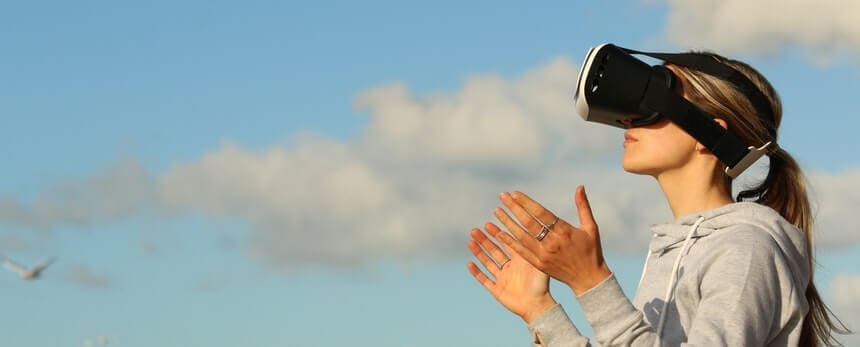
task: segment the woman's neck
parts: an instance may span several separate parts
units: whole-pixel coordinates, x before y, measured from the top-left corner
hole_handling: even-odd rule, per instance
[[[722,178],[718,175],[704,174],[702,170],[685,170],[681,169],[662,173],[656,177],[667,199],[675,219],[695,212],[708,210],[726,205],[733,202],[729,188],[722,182]]]

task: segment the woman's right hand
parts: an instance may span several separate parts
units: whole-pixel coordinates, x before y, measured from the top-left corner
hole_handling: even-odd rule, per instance
[[[549,276],[537,269],[505,245],[505,252],[481,230],[476,228],[471,231],[472,240],[468,241],[468,248],[490,274],[493,279],[488,276],[472,261],[467,264],[468,270],[487,290],[494,298],[510,311],[519,316],[528,324],[552,307],[557,303],[549,292]],[[497,226],[488,222],[485,226],[486,231],[497,240],[497,235],[502,232]]]

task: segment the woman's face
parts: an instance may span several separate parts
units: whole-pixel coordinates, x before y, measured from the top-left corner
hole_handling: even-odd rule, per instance
[[[678,169],[682,167],[695,157],[697,141],[677,125],[664,116],[660,121],[653,124],[630,128],[625,132],[624,153],[622,164],[624,170],[633,173],[650,175],[655,177],[668,170]],[[687,81],[680,77],[677,92],[686,98],[686,93],[682,92],[687,88]],[[665,66],[674,72],[677,77],[679,75],[674,65],[669,64]]]
[[[653,124],[630,128],[625,132],[624,151],[622,162],[624,170],[633,173],[650,175],[656,177],[665,171],[681,168],[693,159],[695,155],[697,141],[673,122],[664,117],[659,121]]]

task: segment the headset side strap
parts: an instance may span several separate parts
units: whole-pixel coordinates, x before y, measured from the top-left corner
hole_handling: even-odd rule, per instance
[[[709,116],[702,112],[683,97],[672,92],[663,86],[657,85],[660,79],[652,77],[640,107],[642,111],[651,113],[658,112],[671,120],[700,142],[716,156],[723,163],[735,171],[731,172],[738,174],[747,167],[742,168],[736,165],[747,157],[751,151],[746,143],[733,133],[724,128]]]

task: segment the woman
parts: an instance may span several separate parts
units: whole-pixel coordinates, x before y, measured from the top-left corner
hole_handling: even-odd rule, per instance
[[[598,228],[583,187],[577,187],[575,199],[580,225],[574,227],[521,192],[502,193],[499,198],[511,214],[498,207],[493,213],[507,231],[487,222],[485,230],[496,242],[479,229],[473,229],[468,247],[491,276],[486,275],[474,262],[467,265],[470,272],[501,304],[522,318],[533,333],[536,346],[578,346],[589,345],[550,294],[548,284],[550,275],[572,289],[595,333],[596,340],[603,346],[625,345],[780,346],[835,344],[832,331],[845,332],[840,322],[832,320],[812,281],[813,263],[811,247],[812,217],[802,174],[792,156],[775,145],[769,153],[769,174],[756,188],[739,193],[736,202],[732,199],[731,178],[725,174],[725,166],[708,149],[669,119],[664,118],[653,124],[629,127],[625,135],[623,165],[624,171],[653,176],[663,191],[676,220],[652,227],[653,236],[636,296],[631,302],[623,293],[602,255]],[[769,127],[757,115],[749,96],[727,81],[696,70],[676,65],[665,65],[679,79],[676,91],[724,127],[735,131],[745,142],[756,146],[776,140],[776,131],[781,121],[781,104],[775,91],[762,75],[746,64],[709,53],[695,53],[715,59],[742,73],[765,95],[771,109],[773,125]]]

